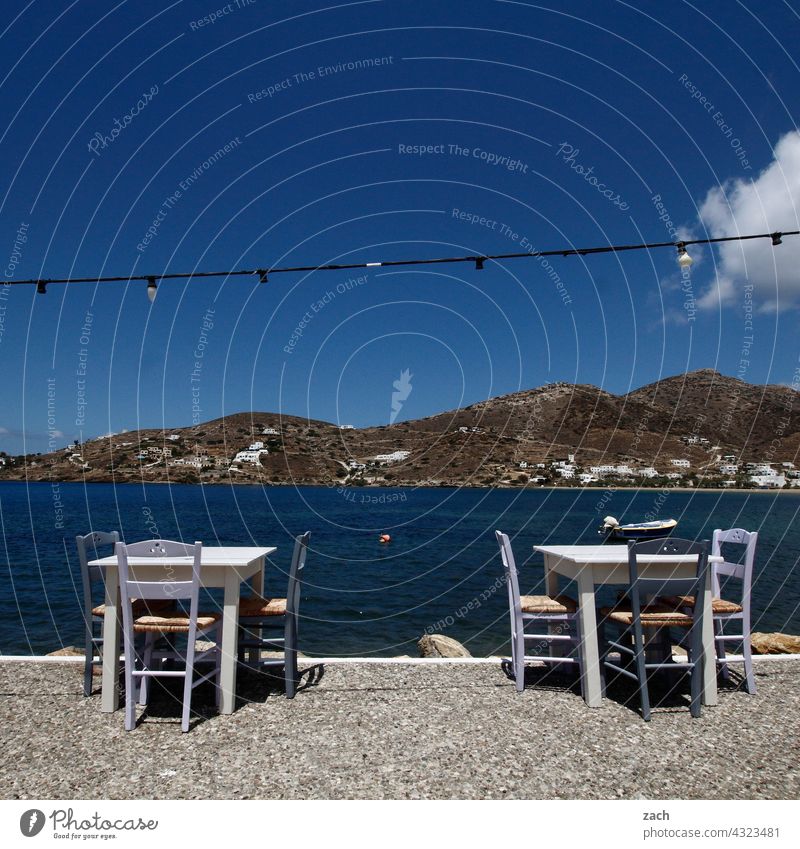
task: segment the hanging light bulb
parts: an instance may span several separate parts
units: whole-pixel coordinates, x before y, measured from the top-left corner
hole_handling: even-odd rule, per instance
[[[685,243],[679,243],[677,247],[678,251],[678,263],[682,270],[688,270],[691,265],[692,265],[693,261],[691,257],[686,250]]]
[[[155,277],[149,277],[148,280],[147,291],[147,295],[151,305],[154,301],[157,293],[157,286]]]

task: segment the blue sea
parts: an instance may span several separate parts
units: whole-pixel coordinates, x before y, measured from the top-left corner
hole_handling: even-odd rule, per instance
[[[512,535],[524,593],[542,591],[542,557],[531,552],[534,544],[597,543],[599,521],[610,513],[622,521],[635,521],[650,513],[679,520],[678,536],[709,539],[714,528],[739,526],[760,532],[753,594],[754,630],[800,633],[800,525],[800,493],[693,492],[649,490],[584,490],[400,489],[292,487],[46,483],[0,483],[0,651],[4,654],[43,654],[67,645],[82,645],[81,592],[73,536],[93,530],[117,530],[130,542],[154,536],[207,544],[278,546],[267,571],[267,593],[284,596],[293,535],[310,529],[312,533],[301,606],[300,650],[319,656],[417,655],[416,642],[424,632],[442,632],[464,643],[475,656],[506,652],[508,644],[507,596],[493,531],[498,528]],[[381,533],[392,535],[389,545],[377,542]]]

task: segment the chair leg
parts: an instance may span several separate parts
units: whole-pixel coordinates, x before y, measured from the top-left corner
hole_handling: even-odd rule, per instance
[[[717,640],[716,637],[722,636],[724,626],[722,622],[715,618],[713,622],[715,641],[714,640],[716,657],[719,664],[723,680],[729,681],[729,667],[726,661],[726,655],[725,644],[723,640]]]
[[[239,664],[252,667],[258,665],[257,661],[260,657],[260,648],[246,647],[240,644],[244,640],[249,640],[254,638],[256,634],[261,638],[261,630],[257,626],[249,622],[244,624],[240,622],[239,627],[239,642],[237,646],[237,660]]]
[[[284,655],[284,670],[286,695],[288,699],[293,699],[296,693],[297,681],[297,632],[296,623],[292,617],[287,622],[287,626],[285,630]]]
[[[524,662],[524,620],[516,623],[515,633],[513,637],[516,647],[514,662],[514,674],[517,692],[521,694],[524,690],[525,667]]]
[[[574,625],[575,631],[575,640],[573,650],[578,670],[581,697],[585,699],[585,690],[586,688],[584,659],[585,655],[582,634],[580,624],[580,620],[577,615],[567,626]],[[605,696],[605,689],[603,663],[600,664],[601,687],[601,696]],[[600,636],[602,646],[602,632]]]
[[[152,655],[156,634],[152,632],[147,632],[145,639],[145,643],[143,651],[142,664],[143,671],[150,671],[152,662]],[[146,706],[148,702],[149,692],[149,676],[142,676],[140,680],[138,703],[142,706]]]
[[[744,665],[747,690],[749,694],[756,694],[757,691],[754,677],[750,633],[748,628],[743,635],[742,644],[742,653],[744,661]]]
[[[91,621],[87,625],[85,635],[85,653],[84,676],[83,688],[85,698],[92,694],[94,646],[93,631],[93,625]]]
[[[193,687],[193,664],[190,664],[188,654],[187,658],[184,682],[183,702],[182,713],[181,732],[188,732],[189,728],[191,708],[191,702]]]
[[[701,713],[702,689],[702,664],[698,662],[693,667],[691,673],[691,697],[690,712],[692,717],[700,717]]]
[[[650,721],[651,715],[647,674],[644,651],[643,640],[634,635],[633,642],[634,642],[635,660],[640,693],[642,716],[645,721]]]
[[[715,662],[715,659],[705,658],[701,638],[698,631],[698,636],[691,634],[690,644],[691,645],[689,659],[693,664],[691,671],[691,697],[690,710],[691,716],[697,718],[701,715],[704,663],[709,662]]]
[[[133,730],[136,720],[136,715],[133,671],[135,663],[135,654],[132,637],[126,632],[124,636],[125,678],[125,730],[129,731]]]
[[[238,629],[237,648],[237,663],[241,665],[245,664],[245,650],[242,645],[242,641],[246,635],[246,630],[240,621]]]

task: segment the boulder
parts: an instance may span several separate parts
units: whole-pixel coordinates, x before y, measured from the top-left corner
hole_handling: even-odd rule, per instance
[[[48,653],[47,656],[84,656],[84,649],[73,646],[67,646]]]
[[[417,643],[421,657],[440,658],[450,658],[471,657],[470,652],[459,642],[452,638],[439,634],[434,634],[430,635],[424,635]]]
[[[751,633],[752,652],[756,654],[800,654],[800,636],[784,634],[779,632],[773,633]]]

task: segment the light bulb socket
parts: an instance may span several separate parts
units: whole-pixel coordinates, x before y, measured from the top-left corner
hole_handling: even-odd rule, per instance
[[[263,284],[268,282],[268,270],[264,269],[259,269],[257,272],[259,276],[259,282]]]
[[[775,232],[771,234],[772,244],[773,246],[777,246],[782,244],[782,232]]]
[[[475,260],[475,270],[483,270],[484,268],[485,257],[476,257]]]
[[[685,243],[681,242],[676,245],[678,252],[678,263],[682,269],[687,269],[692,265],[693,261],[686,249]]]
[[[42,295],[46,294],[46,283],[41,280],[37,282],[37,293]]]

